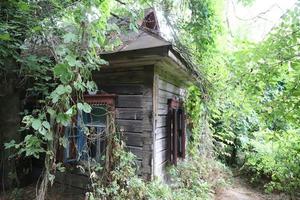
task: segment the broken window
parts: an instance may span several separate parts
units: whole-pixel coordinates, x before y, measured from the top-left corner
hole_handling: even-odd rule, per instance
[[[115,95],[101,94],[103,95],[85,95],[85,102],[90,104],[92,109],[90,113],[86,113],[82,111],[78,112],[76,119],[70,124],[73,124],[65,128],[65,136],[67,140],[67,143],[64,155],[64,162],[85,161],[91,159],[93,159],[98,162],[100,162],[105,154],[106,144],[106,139],[107,129],[109,121],[109,117],[108,112],[114,112],[115,100]]]

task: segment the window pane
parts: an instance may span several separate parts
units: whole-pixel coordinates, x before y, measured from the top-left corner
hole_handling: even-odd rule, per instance
[[[73,160],[77,158],[77,141],[78,137],[76,128],[75,127],[67,126],[69,127],[65,127],[65,133],[67,140],[67,145],[65,153],[65,157],[66,161],[68,161]]]
[[[83,113],[83,121],[86,126],[90,126],[105,127],[106,125],[106,121],[107,107],[105,106],[98,105],[96,106],[92,106],[92,110],[91,113]]]
[[[91,113],[83,113],[83,117],[82,115],[84,126],[89,129],[89,133],[86,137],[86,143],[87,141],[86,149],[87,147],[86,152],[88,152],[87,156],[94,159],[98,161],[100,161],[101,156],[104,155],[105,147],[105,136],[107,117],[107,107],[105,106],[98,105],[96,106],[92,106],[92,110]]]

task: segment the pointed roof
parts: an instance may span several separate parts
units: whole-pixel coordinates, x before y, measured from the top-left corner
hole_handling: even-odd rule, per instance
[[[143,20],[138,23],[139,27],[138,31],[134,31],[124,34],[123,33],[120,37],[122,42],[122,45],[113,52],[123,51],[127,51],[141,49],[157,47],[172,45],[169,41],[165,40],[160,34],[160,28],[158,20],[156,14],[155,10],[152,8],[150,8],[145,11],[145,16]]]
[[[106,58],[111,57],[112,62],[111,63],[115,62],[120,63],[115,60],[128,58],[132,61],[135,60],[132,58],[138,59],[146,56],[148,59],[158,59],[154,57],[150,58],[150,56],[158,56],[167,58],[169,61],[167,62],[172,62],[179,66],[180,66],[181,70],[185,71],[185,74],[192,75],[192,77],[196,78],[199,76],[198,72],[194,69],[193,65],[188,58],[181,54],[179,50],[170,42],[165,39],[161,36],[161,32],[155,9],[151,8],[146,10],[144,19],[139,23],[139,27],[138,31],[134,32],[130,32],[126,34],[121,35],[120,38],[122,41],[122,45],[112,52],[108,52],[102,53]]]

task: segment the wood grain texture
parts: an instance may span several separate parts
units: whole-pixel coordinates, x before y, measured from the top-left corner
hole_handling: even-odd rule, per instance
[[[119,119],[126,119],[139,120],[143,119],[143,109],[141,108],[117,108],[116,111],[116,118]]]
[[[117,99],[117,103],[116,107],[127,108],[142,108],[143,106],[143,95],[118,95]]]
[[[168,103],[168,99],[177,98],[183,98],[184,93],[184,89],[180,87],[180,81],[176,81],[175,77],[162,70],[161,69],[158,73],[158,78],[156,82],[156,91],[154,103],[155,105],[155,128],[154,126],[155,132],[155,138],[154,147],[155,145],[154,154],[154,175],[164,177],[165,173],[164,169],[166,165],[167,161],[168,138],[167,131],[167,123]]]
[[[101,91],[108,93],[112,93],[117,95],[116,110],[116,123],[123,135],[126,144],[126,148],[134,154],[135,154],[140,165],[139,174],[146,179],[152,177],[153,139],[154,135],[153,126],[153,78],[154,70],[153,66],[128,66],[130,67],[121,66],[111,68],[109,67],[101,68],[101,73],[94,73],[94,79]],[[125,60],[119,63],[130,62],[130,59],[124,57]]]

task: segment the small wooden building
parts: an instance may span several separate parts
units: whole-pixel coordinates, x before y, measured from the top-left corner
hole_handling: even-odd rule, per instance
[[[168,161],[176,164],[177,157],[185,157],[185,130],[183,101],[187,84],[192,82],[196,79],[192,71],[187,67],[187,63],[183,57],[174,49],[171,43],[162,38],[159,34],[160,31],[154,11],[150,11],[146,16],[138,33],[133,33],[126,37],[121,38],[124,43],[117,51],[103,54],[102,57],[109,62],[109,66],[102,67],[100,71],[93,74],[93,78],[102,93],[116,95],[115,111],[116,123],[125,136],[127,148],[136,155],[139,166],[139,173],[146,179],[150,179],[164,176],[164,169]]]

